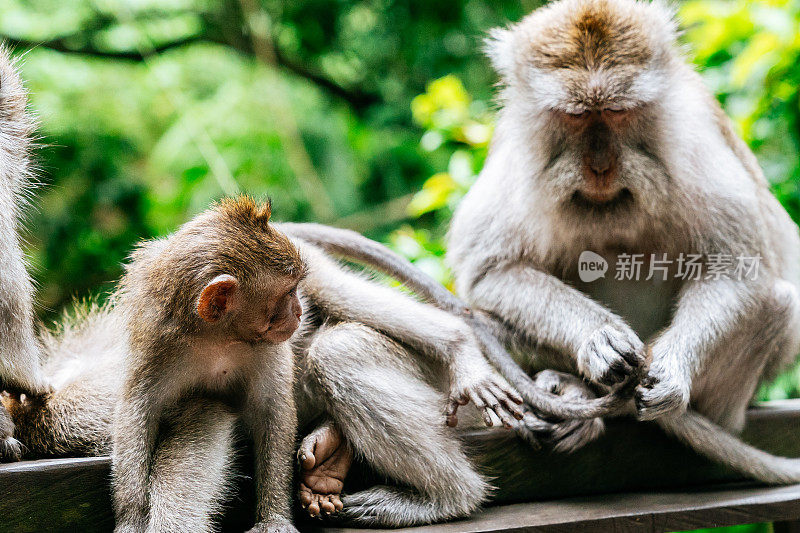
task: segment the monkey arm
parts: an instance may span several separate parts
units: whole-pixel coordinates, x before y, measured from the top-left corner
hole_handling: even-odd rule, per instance
[[[244,418],[253,436],[255,463],[256,506],[256,524],[251,531],[255,532],[278,531],[296,531],[292,525],[291,494],[293,467],[293,456],[297,426],[297,414],[292,391],[288,385],[292,382],[291,354],[286,353],[284,359],[286,363],[283,368],[268,368],[276,375],[253,381],[257,385],[266,383],[279,385],[268,389],[255,387],[250,395],[250,406],[244,410]],[[285,390],[281,390],[280,384],[286,384]]]
[[[51,387],[40,366],[40,348],[34,330],[33,285],[25,267],[25,261],[18,232],[21,207],[33,177],[32,167],[30,163],[31,135],[34,129],[34,122],[26,111],[27,93],[23,86],[14,61],[5,46],[0,46],[0,131],[4,132],[0,146],[0,242],[0,328],[0,388],[9,389],[31,395],[41,395],[50,391]]]
[[[704,371],[708,357],[724,338],[728,337],[738,324],[754,307],[760,294],[764,293],[766,286],[759,282],[725,279],[690,281],[682,288],[671,323],[651,344],[652,362],[647,376],[637,391],[637,405],[641,419],[651,419],[659,417],[669,412],[684,411],[688,405],[693,380]]]
[[[490,270],[472,286],[468,296],[471,304],[500,318],[524,337],[550,346],[567,354],[575,354],[577,369],[591,380],[610,386],[625,380],[643,361],[643,343],[624,320],[593,300],[550,274],[519,264],[505,264]]]

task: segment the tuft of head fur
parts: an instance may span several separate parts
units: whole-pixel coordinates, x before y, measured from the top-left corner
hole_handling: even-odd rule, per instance
[[[654,85],[649,79],[667,67],[673,58],[678,57],[676,42],[677,28],[673,10],[661,1],[627,0],[559,0],[536,10],[521,21],[505,29],[492,29],[486,42],[487,54],[506,85],[527,89],[542,107],[572,112],[609,103],[620,103],[622,93],[636,100],[633,104],[640,104],[655,97],[648,89]]]
[[[245,289],[252,290],[260,286],[271,277],[302,277],[305,271],[305,264],[299,252],[287,237],[270,224],[271,208],[269,203],[260,204],[247,195],[222,200],[184,225],[168,237],[143,243],[132,253],[121,284],[120,304],[135,303],[131,308],[137,313],[142,310],[141,302],[148,302],[151,311],[160,314],[158,319],[141,317],[143,324],[152,323],[170,324],[177,329],[172,333],[192,333],[185,328],[199,328],[199,318],[195,313],[196,303],[205,285],[221,274],[228,274],[237,278]],[[133,322],[140,320],[132,315]],[[168,336],[166,331],[161,335]]]

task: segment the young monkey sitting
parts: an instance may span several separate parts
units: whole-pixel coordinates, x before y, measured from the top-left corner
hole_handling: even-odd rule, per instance
[[[292,455],[297,419],[293,395],[293,357],[288,341],[299,325],[302,309],[295,290],[306,269],[293,243],[269,224],[270,205],[258,205],[251,198],[243,197],[222,201],[183,226],[172,236],[143,244],[133,253],[121,285],[117,307],[126,325],[129,349],[125,362],[125,376],[113,423],[113,488],[118,531],[208,531],[228,486],[236,422],[242,422],[254,444],[257,518],[253,532],[296,532],[291,522]]]

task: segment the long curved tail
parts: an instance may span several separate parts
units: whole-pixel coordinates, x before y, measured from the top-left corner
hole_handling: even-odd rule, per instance
[[[759,481],[771,484],[785,484],[800,483],[800,458],[789,458],[772,455],[747,444],[700,414],[692,411],[688,411],[682,415],[672,418],[664,418],[657,421],[663,429],[711,460],[724,464],[741,473]]]
[[[394,278],[408,287],[419,296],[446,311],[460,315],[470,310],[468,306],[434,279],[412,265],[409,261],[381,244],[354,231],[313,223],[281,223],[276,226],[289,236],[298,238],[315,245],[333,255],[346,258],[373,268]]]
[[[611,394],[584,402],[567,401],[558,396],[536,388],[532,380],[517,364],[493,333],[487,317],[472,313],[468,305],[431,277],[412,265],[409,261],[384,246],[353,231],[312,223],[280,223],[277,227],[290,237],[297,238],[319,247],[330,254],[360,263],[390,276],[402,283],[423,299],[445,311],[459,316],[467,322],[472,329],[487,359],[520,393],[528,404],[539,411],[560,418],[586,419],[619,414],[632,396],[634,386],[624,386]]]

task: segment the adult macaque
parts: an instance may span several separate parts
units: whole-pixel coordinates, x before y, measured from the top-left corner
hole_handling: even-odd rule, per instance
[[[745,410],[758,384],[789,362],[798,351],[800,329],[797,293],[800,264],[798,229],[772,195],[754,156],[734,132],[729,120],[681,54],[672,12],[662,4],[624,0],[566,0],[548,4],[509,28],[492,31],[487,51],[504,84],[495,136],[484,169],[456,213],[449,234],[449,260],[456,272],[457,290],[472,305],[497,319],[521,354],[539,353],[535,364],[576,371],[595,384],[611,386],[646,370],[636,392],[636,409],[640,419],[653,419],[700,451],[766,482],[800,481],[798,462],[770,456],[745,446],[717,426],[734,431],[742,427]],[[642,281],[617,280],[613,272],[595,281],[580,281],[579,258],[587,249],[612,262],[638,254],[655,260],[642,266]],[[720,275],[712,264],[722,257],[734,263],[741,257],[761,258],[757,275]],[[705,268],[697,279],[681,279],[680,257],[698,254]],[[649,267],[665,257],[673,262],[663,279],[658,273],[646,282]]]
[[[307,267],[297,290],[305,310],[299,330],[291,340],[296,358],[296,401],[301,427],[315,428],[301,443],[301,501],[311,515],[340,513],[344,520],[361,524],[392,526],[419,524],[469,515],[489,496],[489,485],[463,450],[457,435],[447,426],[456,424],[456,408],[470,400],[480,409],[487,424],[512,426],[521,415],[517,393],[489,367],[470,328],[458,317],[346,269],[309,242],[293,240]],[[77,453],[107,453],[111,406],[124,392],[122,376],[112,370],[126,352],[120,342],[121,308],[109,305],[68,321],[62,331],[45,337],[49,374],[55,376],[56,391],[42,403],[11,396],[4,399],[17,424],[17,435],[34,456]],[[395,485],[378,486],[340,498],[341,482],[355,456]],[[196,477],[194,469],[177,469],[180,479]],[[557,433],[558,425],[542,427],[541,434]],[[190,516],[201,505],[192,503],[183,510]],[[176,282],[173,291],[188,285]]]
[[[243,197],[224,201],[190,221],[171,236],[143,244],[133,253],[121,283],[116,310],[122,314],[129,348],[124,361],[125,373],[113,423],[113,489],[118,531],[211,531],[213,514],[219,510],[230,482],[235,423],[242,419],[255,448],[256,532],[297,531],[292,524],[292,459],[297,419],[293,396],[294,362],[289,340],[301,322],[301,306],[296,289],[306,269],[298,251],[286,237],[269,224],[270,208]]]
[[[30,186],[32,174],[30,159],[31,135],[35,124],[26,111],[27,95],[7,48],[0,44],[0,389],[12,390],[33,397],[41,396],[51,389],[40,366],[40,349],[34,330],[33,301],[33,286],[26,270],[18,232],[21,207]],[[22,451],[19,442],[13,438],[13,424],[6,410],[0,407],[0,461],[19,460]]]

